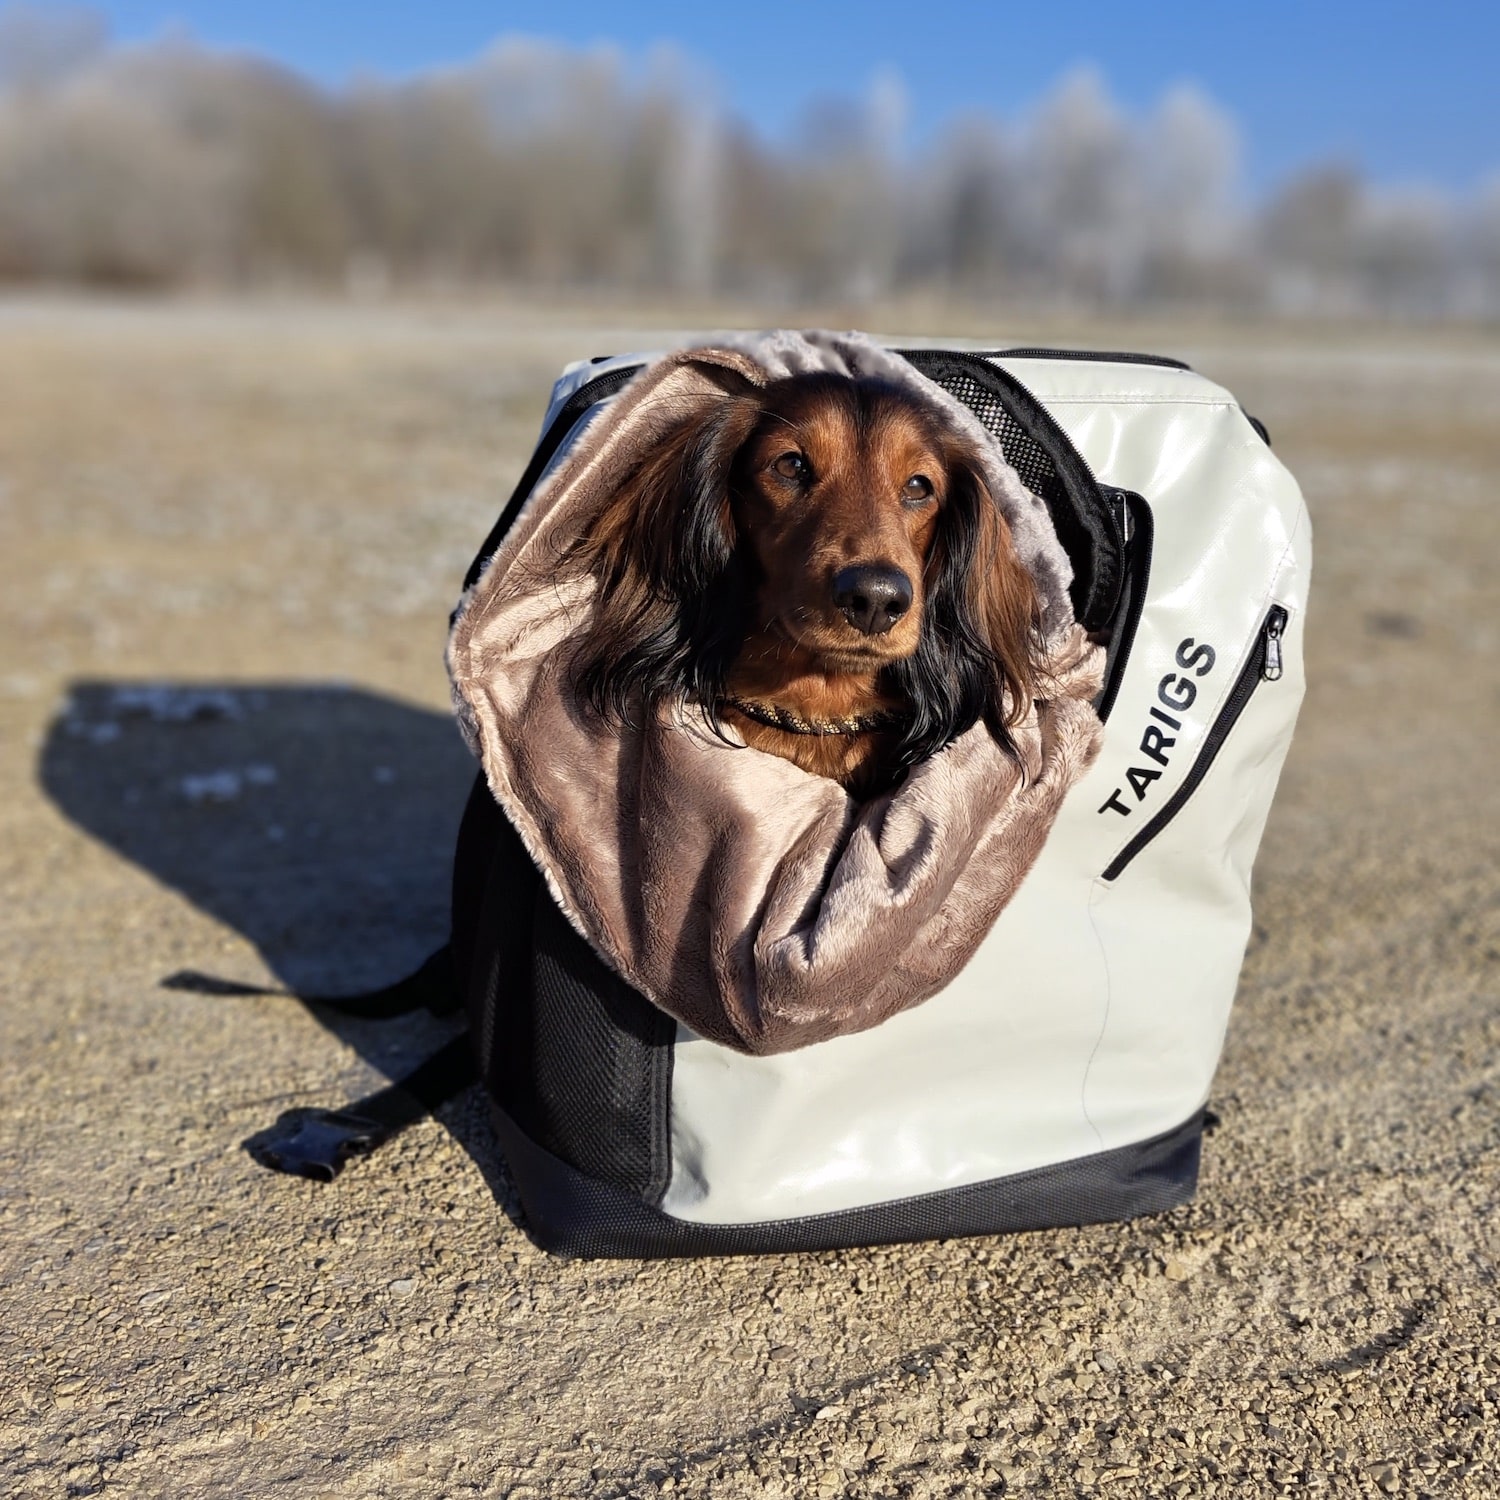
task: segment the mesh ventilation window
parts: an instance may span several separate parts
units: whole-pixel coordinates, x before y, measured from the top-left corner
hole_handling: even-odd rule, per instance
[[[935,381],[973,412],[989,434],[997,441],[1006,459],[1016,471],[1023,484],[1055,513],[1059,505],[1068,502],[1065,490],[1052,461],[1041,447],[1003,406],[998,396],[968,375],[946,373]]]
[[[670,1171],[669,1094],[675,1023],[615,976],[563,918],[519,838],[501,811],[482,808],[470,828],[470,844],[486,833],[493,838],[493,855],[474,932],[469,999],[470,1025],[478,1044],[482,1079],[495,1100],[536,1143],[581,1172],[649,1204],[660,1200]]]
[[[531,1073],[533,1118],[530,1131],[537,1143],[589,1176],[652,1203],[660,1200],[670,1171],[667,1110],[674,1022],[613,975],[561,915],[545,886],[538,885],[533,920]]]

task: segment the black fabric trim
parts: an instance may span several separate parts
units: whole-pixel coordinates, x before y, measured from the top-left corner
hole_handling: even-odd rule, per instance
[[[1191,372],[1191,366],[1186,362],[1172,357],[1124,351],[1099,351],[1093,350],[1022,346],[984,352],[985,358],[1038,359],[1117,363],[1160,367]]]
[[[452,952],[452,967],[462,1003],[469,1001],[473,966],[496,846],[505,818],[490,791],[482,769],[476,773],[460,824],[455,846],[451,885],[450,945]]]
[[[1241,408],[1242,414],[1269,449],[1273,446],[1266,424],[1258,418]]]
[[[1090,468],[1050,412],[1017,377],[980,356],[955,351],[904,349],[896,350],[923,375],[963,401],[961,384],[972,381],[996,401],[1028,441],[1042,451],[1055,474],[1058,483],[1046,485],[1039,497],[1047,504],[1059,541],[1071,560],[1075,575],[1069,592],[1077,620],[1090,632],[1107,628],[1117,612],[1124,575],[1124,539],[1117,519]],[[1006,434],[988,426],[1004,451]]]
[[[464,826],[474,819],[476,837],[472,857],[479,902],[466,956],[461,954],[459,931],[455,923],[455,951],[460,973],[467,976],[465,1002],[482,1081],[492,1096],[514,1100],[530,1089],[530,1050],[515,1045],[515,1035],[528,1028],[533,932],[531,914],[541,877],[519,838],[480,776]],[[481,847],[477,842],[480,832],[488,841]],[[455,918],[461,908],[456,898]]]
[[[562,407],[537,446],[511,496],[472,562],[465,576],[462,591],[467,592],[477,581],[521,510],[540,476],[578,420],[590,407],[617,394],[645,366],[631,365],[598,376],[577,389]]]
[[[1204,1116],[1200,1110],[1181,1126],[1146,1141],[968,1186],[828,1214],[743,1225],[701,1225],[674,1218],[628,1194],[584,1176],[531,1141],[497,1105],[491,1108],[496,1132],[526,1212],[528,1233],[544,1249],[569,1256],[638,1258],[796,1252],[1012,1232],[1122,1220],[1170,1209],[1192,1200],[1196,1187]]]
[[[659,1202],[671,1177],[670,1094],[676,1023],[613,973],[564,918],[517,834],[482,780],[478,781],[462,826],[455,892],[455,948],[462,952],[468,1014],[481,1079],[490,1095],[547,1151],[582,1172],[651,1203]],[[482,899],[457,886],[473,880]]]
[[[1107,722],[1121,688],[1147,596],[1154,541],[1154,516],[1145,498],[1133,492],[1118,491],[1127,507],[1133,528],[1127,547],[1127,571],[1121,602],[1123,617],[1112,633],[1108,646],[1105,681],[1096,709],[1101,722]]]

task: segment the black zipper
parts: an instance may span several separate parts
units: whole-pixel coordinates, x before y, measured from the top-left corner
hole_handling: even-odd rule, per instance
[[[1016,347],[987,352],[984,357],[995,358],[1077,360],[1087,362],[1101,362],[1143,365],[1191,371],[1191,366],[1185,362],[1171,357],[1122,351],[1101,351],[1039,347]]]
[[[499,546],[547,465],[581,416],[592,406],[617,394],[645,366],[637,364],[618,368],[595,377],[574,391],[561,408],[541,440],[507,503],[466,573],[463,586],[465,592],[472,588]]]
[[[1281,643],[1288,618],[1288,611],[1280,605],[1273,605],[1263,621],[1254,650],[1235,681],[1223,706],[1211,726],[1195,761],[1184,780],[1150,820],[1115,857],[1104,871],[1102,878],[1109,881],[1116,879],[1130,863],[1175,817],[1207,774],[1229,734],[1262,681],[1278,681],[1283,675]]]
[[[923,375],[946,387],[943,375],[956,372],[993,393],[1013,421],[1045,453],[1069,502],[1066,508],[1055,507],[1045,495],[1059,541],[1074,564],[1074,578],[1071,593],[1075,616],[1088,630],[1100,630],[1115,620],[1124,574],[1124,539],[1120,520],[1093,471],[1050,412],[1018,377],[992,362],[989,356],[966,351],[898,349],[898,353]]]
[[[1127,545],[1125,582],[1122,589],[1121,614],[1111,632],[1104,683],[1095,709],[1101,721],[1107,722],[1122,684],[1147,595],[1154,537],[1154,519],[1149,506],[1143,497],[1133,492],[1109,488],[1104,493],[1121,508]]]

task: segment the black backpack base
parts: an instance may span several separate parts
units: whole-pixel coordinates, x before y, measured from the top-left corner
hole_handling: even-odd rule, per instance
[[[535,1144],[497,1105],[490,1110],[500,1148],[520,1196],[529,1236],[546,1251],[577,1258],[650,1258],[803,1252],[1076,1226],[1163,1212],[1189,1202],[1195,1193],[1205,1115],[1202,1111],[1178,1128],[1149,1141],[968,1186],[844,1211],[754,1224],[708,1225],[673,1218],[621,1189],[587,1176]]]
[[[1073,565],[1073,613],[1110,646],[1099,712],[1110,730],[1097,767],[1098,796],[1071,798],[1065,839],[1048,841],[1059,885],[1046,896],[1070,922],[1085,904],[1095,946],[1079,941],[1059,992],[1095,1002],[1102,1026],[1047,1033],[1037,1056],[1058,1059],[1048,1100],[1099,1061],[1100,1124],[1056,1137],[1059,1159],[1029,1167],[1033,1117],[1022,1110],[1028,1053],[1008,1058],[985,1032],[994,1074],[970,1069],[963,1094],[943,1095],[935,1148],[985,1180],[921,1191],[965,1172],[904,1176],[880,1144],[903,1131],[904,1054],[878,1055],[897,1087],[868,1100],[858,1048],[828,1052],[826,1072],[711,1057],[607,965],[564,915],[482,775],[476,779],[456,844],[450,945],[428,967],[427,997],[411,982],[328,1006],[366,1016],[370,1005],[466,1011],[469,1033],[379,1093],[337,1112],[294,1110],[246,1145],[268,1166],[324,1179],[478,1079],[509,1173],[492,1184],[509,1209],[513,1183],[526,1230],[542,1248],[567,1256],[649,1257],[821,1250],[1119,1221],[1179,1207],[1194,1197],[1209,1092],[1249,922],[1249,871],[1302,692],[1301,641],[1310,541],[1301,494],[1230,394],[1173,362],[1148,356],[1028,349],[978,356],[966,351],[905,350],[905,358],[974,414],[1046,509]],[[570,367],[556,388],[543,439],[465,579],[474,588],[541,476],[599,403],[615,398],[642,366],[633,358]],[[815,1120],[827,1079],[826,1109],[868,1109],[861,1138],[870,1203],[818,1188],[818,1141],[795,1138],[798,1119]],[[943,1048],[965,1045],[931,1006],[905,1022],[923,1043],[912,1093],[941,1094]],[[990,975],[1042,969],[1030,930],[1001,932],[1018,962],[992,957]],[[1150,970],[1155,944],[1188,929],[1188,958],[1159,986]],[[704,1224],[682,1216],[702,1211],[729,1220],[776,1211],[781,1191],[788,1217]],[[768,1148],[743,1149],[745,1122],[770,1124]],[[977,979],[955,1000],[983,1030]],[[745,1086],[717,1111],[717,1077]],[[794,1108],[778,1118],[766,1072]]]

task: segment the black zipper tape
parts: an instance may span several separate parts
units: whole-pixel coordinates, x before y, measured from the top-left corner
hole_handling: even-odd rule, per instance
[[[1264,619],[1257,637],[1257,644],[1231,688],[1229,695],[1214,721],[1187,776],[1147,824],[1126,845],[1103,872],[1103,880],[1115,880],[1133,860],[1177,815],[1207,774],[1222,747],[1261,682],[1279,680],[1283,674],[1281,642],[1289,614],[1285,608],[1274,604]]]
[[[1126,575],[1121,603],[1123,618],[1118,620],[1110,638],[1104,685],[1095,708],[1101,721],[1107,722],[1122,684],[1147,595],[1154,537],[1154,518],[1149,506],[1142,496],[1131,491],[1107,490],[1106,494],[1118,500],[1131,524],[1127,544]]]
[[[475,584],[521,510],[540,476],[581,416],[592,406],[617,394],[645,366],[638,364],[621,367],[594,378],[577,389],[564,404],[539,443],[511,496],[466,573],[462,589],[466,592]]]
[[[1076,360],[1086,362],[1102,362],[1153,366],[1191,372],[1191,366],[1185,362],[1171,357],[1122,351],[1101,351],[1044,347],[1015,347],[987,352],[984,357],[991,358]]]

